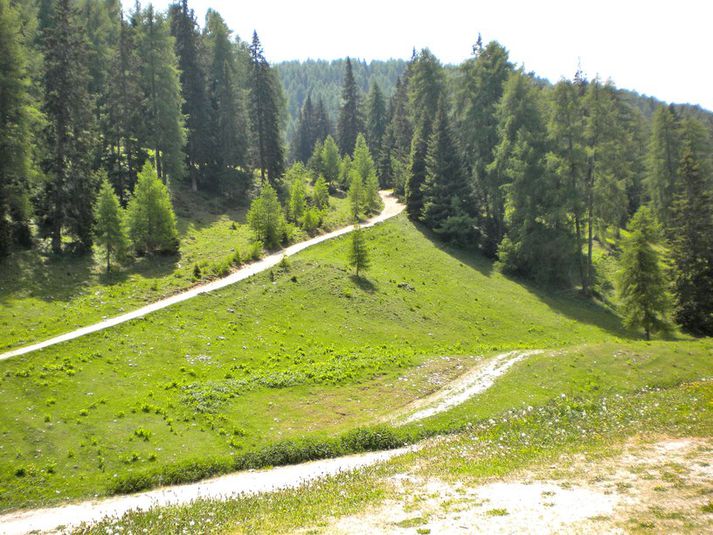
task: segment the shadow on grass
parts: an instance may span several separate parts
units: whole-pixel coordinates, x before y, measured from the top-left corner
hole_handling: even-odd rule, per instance
[[[512,275],[501,273],[502,276],[523,287],[551,309],[575,321],[596,326],[615,336],[628,339],[642,339],[640,335],[624,328],[619,317],[610,308],[599,302],[582,296],[576,289],[572,288],[567,289],[539,286],[528,280]],[[488,277],[492,276],[496,270],[494,260],[488,258],[476,251],[461,248],[445,243],[434,233],[420,224],[414,224],[415,228],[437,248],[469,267]]]
[[[357,276],[353,274],[349,277],[355,285],[361,290],[371,294],[375,293],[378,289],[378,286],[376,285],[370,280],[362,276]]]

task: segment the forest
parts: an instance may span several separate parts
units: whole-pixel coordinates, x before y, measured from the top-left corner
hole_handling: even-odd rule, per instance
[[[666,104],[617,89],[612,82],[578,72],[552,84],[512,63],[503,44],[477,39],[468,60],[457,66],[443,65],[428,49],[414,50],[410,60],[367,64],[357,60],[294,62],[271,66],[255,32],[249,42],[235,36],[218,12],[210,9],[201,24],[185,0],[162,12],[138,4],[126,14],[117,0],[0,0],[0,55],[2,63],[0,114],[0,252],[4,257],[24,248],[41,248],[51,254],[91,254],[94,246],[104,250],[108,271],[113,257],[174,254],[179,247],[171,201],[178,190],[200,191],[235,206],[254,205],[248,218],[261,244],[270,249],[289,241],[290,225],[315,232],[330,194],[347,195],[355,218],[379,210],[378,188],[392,188],[404,199],[409,217],[448,242],[496,258],[502,271],[543,285],[577,289],[586,297],[602,298],[594,250],[599,246],[620,249],[625,269],[617,284],[626,321],[650,333],[670,330],[669,316],[689,334],[713,335],[713,152],[711,115],[700,108]],[[266,221],[276,221],[277,228],[265,228]]]

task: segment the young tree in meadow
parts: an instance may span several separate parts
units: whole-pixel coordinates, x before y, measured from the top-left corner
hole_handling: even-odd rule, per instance
[[[360,271],[365,271],[370,267],[369,252],[365,237],[359,225],[357,224],[352,232],[348,257],[348,261],[350,266],[355,268],[355,273],[358,278]]]
[[[167,186],[159,178],[156,170],[151,161],[147,160],[138,176],[137,182],[134,193],[127,206],[127,220],[129,237],[137,254],[175,254],[179,247],[179,241],[175,215]]]
[[[201,59],[201,37],[193,10],[189,9],[186,0],[169,6],[170,30],[175,42],[175,54],[177,58],[183,99],[182,113],[185,118],[186,140],[186,164],[193,191],[197,191],[200,182],[208,179],[206,173],[211,147],[209,125],[209,103],[206,87],[206,76]]]
[[[282,207],[275,190],[269,183],[264,182],[261,191],[260,196],[253,200],[247,215],[247,220],[255,235],[256,239],[260,241],[269,249],[277,248],[283,239],[285,231],[285,221]]]
[[[648,207],[642,206],[634,216],[629,225],[631,234],[623,243],[618,288],[625,325],[634,328],[643,328],[646,339],[650,339],[651,334],[667,328],[666,314],[668,309],[667,284],[660,263],[659,256],[653,246],[653,240],[657,233],[655,220]]]
[[[266,59],[258,35],[254,31],[252,42],[249,49],[250,57],[250,77],[251,113],[252,125],[255,147],[255,160],[263,181],[269,180],[274,188],[284,171],[284,152],[280,127],[280,86],[275,74]]]
[[[106,268],[107,274],[111,269],[111,260],[120,261],[124,258],[128,250],[129,242],[125,224],[123,210],[111,184],[105,176],[101,184],[94,209],[95,221],[94,230],[95,242],[103,248],[106,258]]]
[[[354,150],[356,139],[358,134],[364,131],[364,121],[361,113],[360,102],[360,94],[354,78],[351,60],[347,58],[346,63],[342,94],[342,98],[337,126],[337,134],[340,151],[343,155],[352,155]]]
[[[0,0],[0,74],[0,144],[0,225],[0,257],[6,255],[14,243],[22,242],[28,246],[30,237],[29,224],[30,208],[28,190],[28,181],[31,165],[31,158],[30,146],[32,142],[30,123],[30,116],[33,111],[28,90],[29,81],[26,69],[27,55],[21,42],[19,14],[8,0]]]
[[[181,180],[186,172],[184,147],[186,143],[185,121],[182,112],[183,98],[181,92],[180,74],[174,49],[174,40],[169,31],[168,23],[164,15],[155,12],[151,4],[141,14],[134,14],[134,23],[138,25],[138,52],[141,59],[140,83],[144,96],[143,103],[144,131],[142,136],[146,147],[152,150],[158,176],[167,183],[171,180]]]
[[[364,211],[365,201],[364,182],[360,174],[353,169],[349,171],[350,183],[348,194],[352,216],[355,220],[359,220],[360,214]]]
[[[57,0],[52,13],[51,23],[46,29],[43,36],[45,59],[44,85],[45,91],[44,111],[47,119],[47,154],[44,167],[47,177],[44,186],[40,209],[40,223],[44,233],[49,234],[53,253],[61,252],[63,230],[69,230],[86,250],[91,246],[95,186],[91,169],[91,160],[93,145],[93,109],[92,98],[88,91],[89,77],[85,64],[87,46],[75,12],[69,0]]]
[[[359,175],[361,187],[361,204],[360,211],[371,212],[377,210],[381,204],[378,192],[378,179],[376,175],[376,169],[364,135],[360,133],[357,137],[354,150],[354,156],[351,167],[351,172]]]
[[[675,267],[674,275],[675,311],[675,319],[686,331],[698,336],[713,336],[713,209],[713,194],[711,190],[710,177],[705,177],[701,171],[701,162],[696,156],[689,140],[684,140],[681,150],[682,156],[677,172],[680,182],[680,192],[674,199],[671,212],[672,227],[669,232],[672,244],[672,255]]]

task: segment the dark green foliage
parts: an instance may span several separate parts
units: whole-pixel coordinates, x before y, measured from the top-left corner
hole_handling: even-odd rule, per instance
[[[170,30],[174,40],[183,98],[182,113],[185,117],[186,137],[186,162],[193,191],[197,191],[199,182],[208,178],[205,173],[209,158],[210,145],[209,124],[209,104],[206,88],[206,75],[200,61],[201,47],[201,38],[193,10],[188,9],[187,0],[181,0],[180,4],[175,4],[169,7]]]
[[[293,142],[293,159],[307,163],[318,144],[328,136],[330,131],[329,121],[322,101],[320,99],[317,105],[313,105],[312,97],[309,94],[300,112],[297,129]]]
[[[339,112],[337,127],[337,139],[341,154],[352,155],[355,146],[357,135],[364,131],[364,122],[360,106],[360,95],[354,79],[351,60],[348,57],[346,61],[342,95],[342,100]]]
[[[670,222],[670,211],[676,192],[678,180],[678,170],[680,159],[680,125],[675,109],[671,106],[659,106],[654,113],[648,151],[646,185],[658,218],[666,225]]]
[[[252,128],[255,146],[253,150],[257,167],[260,171],[262,180],[269,180],[274,188],[284,172],[284,154],[280,129],[280,86],[275,74],[265,57],[258,35],[254,31],[250,52],[250,83]]]
[[[127,205],[127,219],[129,236],[136,252],[140,254],[175,254],[178,250],[179,242],[175,216],[167,187],[160,180],[151,162],[147,161],[139,174],[133,196]]]
[[[94,234],[96,243],[104,249],[106,260],[106,271],[109,272],[111,268],[111,259],[122,261],[128,249],[128,239],[123,212],[118,199],[109,181],[104,176],[99,191],[95,207],[95,219]]]
[[[8,0],[0,0],[0,252],[0,257],[8,254],[12,245],[18,243],[29,244],[29,221],[30,211],[28,189],[28,178],[31,166],[31,145],[30,115],[32,111],[28,89],[29,81],[26,68],[27,57],[21,43],[19,14],[10,4]]]
[[[369,253],[365,238],[360,227],[357,224],[352,232],[348,257],[348,262],[350,266],[355,268],[356,277],[359,277],[359,272],[367,270],[370,264],[369,257]]]
[[[672,254],[676,269],[674,279],[674,288],[676,301],[675,314],[676,321],[687,331],[695,335],[706,336],[713,336],[713,209],[713,197],[709,180],[701,171],[701,162],[696,156],[689,140],[683,140],[682,157],[677,173],[680,178],[680,192],[676,197],[672,206]]]
[[[413,219],[419,219],[423,211],[423,185],[426,179],[426,162],[428,143],[431,133],[431,124],[429,118],[425,118],[423,122],[416,128],[413,138],[407,172],[406,181],[404,185],[404,191],[408,215]]]
[[[247,216],[247,220],[253,231],[257,240],[262,243],[269,249],[277,248],[283,240],[285,236],[285,221],[282,207],[278,198],[275,190],[267,181],[263,186],[259,197],[254,200],[251,205]]]
[[[53,11],[51,21],[43,36],[43,48],[45,55],[45,74],[44,78],[45,96],[44,111],[47,118],[47,157],[43,166],[47,176],[43,190],[40,212],[42,230],[51,237],[53,252],[58,253],[62,250],[62,234],[65,229],[76,237],[81,247],[86,249],[91,245],[92,213],[95,190],[91,169],[92,131],[93,127],[92,98],[88,91],[89,76],[85,66],[87,46],[76,12],[72,9],[69,0],[58,0]]]
[[[371,153],[378,162],[381,157],[383,148],[384,137],[388,123],[386,104],[383,94],[378,84],[374,81],[367,99],[366,139]],[[383,182],[384,178],[380,175],[379,177]]]
[[[636,328],[640,327],[644,329],[646,339],[649,340],[651,334],[667,328],[666,314],[668,307],[666,288],[667,284],[661,268],[659,256],[653,247],[653,240],[658,233],[654,219],[648,207],[644,206],[639,209],[630,222],[631,235],[624,241],[621,260],[621,271],[619,279],[619,294],[621,299],[625,325]]]

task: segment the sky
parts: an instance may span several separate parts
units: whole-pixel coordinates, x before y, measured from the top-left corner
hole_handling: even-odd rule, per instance
[[[668,102],[698,104],[713,111],[713,3],[709,0],[646,1],[634,0],[529,0],[432,0],[428,2],[396,0],[359,0],[348,2],[317,0],[261,0],[250,2],[223,0],[188,0],[202,25],[207,8],[216,9],[238,36],[247,41],[257,30],[269,61],[342,58],[348,56],[365,59],[410,58],[412,49],[428,47],[444,63],[458,64],[469,56],[479,32],[485,42],[496,39],[509,50],[511,61],[552,81],[573,76],[579,64],[588,76],[612,80],[618,87],[635,90]],[[170,0],[154,0],[155,7],[165,9]],[[134,0],[123,0],[126,8],[133,6]]]

